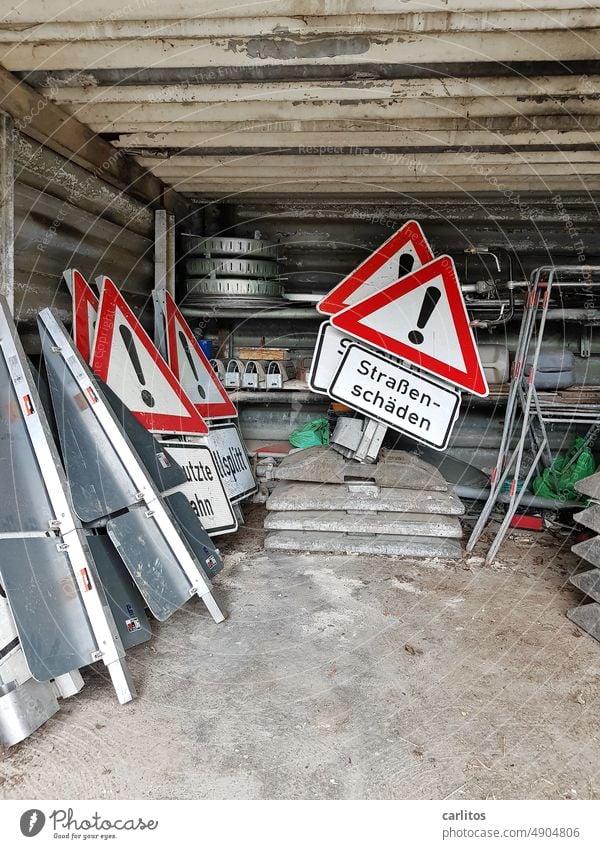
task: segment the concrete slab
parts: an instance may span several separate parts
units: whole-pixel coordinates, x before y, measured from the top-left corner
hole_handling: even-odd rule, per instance
[[[408,537],[379,534],[346,534],[330,532],[284,531],[275,531],[265,538],[265,551],[288,551],[321,552],[336,554],[366,554],[374,556],[411,557],[415,558],[440,557],[446,559],[456,559],[462,556],[462,548],[458,540],[433,537]]]
[[[428,514],[459,515],[464,514],[464,506],[458,497],[444,492],[421,491],[416,489],[372,488],[374,492],[349,491],[347,485],[304,483],[281,481],[272,492],[267,502],[267,509],[277,511],[322,510],[394,512]]]
[[[574,514],[573,518],[585,527],[594,531],[600,534],[600,505],[596,504]]]
[[[591,569],[587,571],[575,574],[570,577],[570,583],[586,595],[596,602],[600,602],[600,569]]]
[[[284,511],[267,513],[264,528],[272,530],[336,531],[340,533],[401,535],[406,536],[462,538],[462,527],[459,519],[452,516],[388,512],[372,513],[352,513],[341,511]]]
[[[572,552],[595,566],[600,566],[600,536],[598,536],[581,542],[571,547]]]
[[[448,485],[438,470],[415,455],[404,451],[384,449],[381,453],[378,462],[373,464],[365,464],[347,459],[329,446],[316,446],[290,455],[282,461],[275,473],[276,479],[322,483],[343,483],[349,478],[362,478],[371,479],[383,487],[422,489],[444,492],[448,490]]]
[[[580,628],[596,640],[600,641],[600,604],[594,603],[580,605],[567,611],[566,616]]]
[[[600,471],[575,483],[574,488],[579,493],[588,496],[596,501],[600,501]]]

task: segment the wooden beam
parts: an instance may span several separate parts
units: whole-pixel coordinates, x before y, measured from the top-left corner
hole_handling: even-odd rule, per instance
[[[478,147],[553,146],[569,147],[575,145],[593,146],[600,142],[599,128],[593,131],[577,128],[578,121],[572,117],[573,131],[533,130],[515,133],[489,130],[466,132],[458,132],[443,130],[432,130],[380,133],[376,131],[351,133],[345,131],[320,133],[221,133],[170,132],[167,128],[162,132],[136,132],[129,134],[121,134],[113,143],[116,147],[131,149],[135,148],[191,151],[195,149],[202,155],[204,149],[236,152],[252,149],[281,152],[288,150],[296,152],[311,147],[317,149],[338,148],[342,153],[344,149],[355,148],[402,150],[408,148],[443,148]]]
[[[504,62],[562,61],[587,60],[600,54],[600,28],[563,29],[559,28],[540,31],[498,32],[469,32],[427,33],[365,35],[351,30],[347,33],[303,39],[281,35],[216,39],[204,38],[171,40],[167,38],[130,39],[34,44],[23,42],[8,43],[3,51],[3,65],[11,71],[120,69],[193,67],[198,69],[198,81],[214,79],[214,68],[245,68],[268,65],[284,69],[291,64],[324,65],[331,66],[402,62],[419,64],[438,62],[443,55],[445,62]]]
[[[204,117],[220,121],[270,121],[289,120],[291,108],[297,120],[311,120],[326,116],[329,120],[370,119],[375,121],[398,120],[405,118],[454,118],[475,120],[495,116],[530,116],[551,114],[570,116],[575,123],[579,115],[600,115],[600,101],[595,93],[569,97],[529,96],[411,99],[351,102],[330,101],[293,103],[281,102],[217,102],[208,104],[150,103],[122,103],[63,104],[63,109],[85,124],[103,124],[110,133],[112,123],[124,120],[161,123],[166,129],[171,122],[199,121]]]
[[[215,83],[197,84],[94,86],[69,86],[55,85],[44,90],[52,101],[59,104],[74,104],[167,103],[192,104],[274,102],[305,102],[332,101],[364,103],[382,101],[386,103],[416,98],[424,100],[444,98],[530,96],[549,98],[555,96],[579,96],[600,91],[600,75],[587,76],[584,81],[572,75],[548,76],[512,77],[428,78],[355,82],[263,82],[239,84]]]
[[[6,298],[11,314],[14,309],[14,140],[15,136],[12,118],[4,112],[0,112],[0,268],[1,272],[0,281],[0,294]]]
[[[168,189],[158,178],[146,171],[128,155],[109,144],[80,122],[49,101],[44,96],[20,81],[0,67],[0,98],[4,110],[12,116],[16,130],[21,132],[111,184],[152,206],[164,206],[174,211],[185,212],[187,205],[172,189]]]
[[[65,4],[63,0],[21,0],[2,12],[4,22],[11,24],[28,24],[49,22],[97,22],[118,21],[122,16],[130,20],[137,16],[150,21],[208,19],[223,19],[223,0],[169,0],[169,3],[158,4],[150,0],[139,0],[121,9],[115,9],[114,0],[80,0],[76,3]],[[227,17],[238,19],[258,19],[266,17],[305,17],[326,15],[368,16],[386,14],[397,16],[399,11],[398,0],[343,0],[278,0],[277,4],[269,0],[258,0],[247,4],[227,4]],[[471,12],[481,19],[481,13],[510,10],[524,13],[523,0],[403,0],[401,7],[403,13],[454,13]],[[537,10],[550,14],[548,0],[527,0],[526,12]],[[582,0],[560,0],[560,10],[582,8]]]
[[[302,178],[254,181],[250,185],[237,187],[233,181],[225,180],[208,184],[200,181],[180,184],[178,190],[183,193],[217,196],[222,199],[231,199],[238,196],[269,193],[273,195],[292,194],[299,195],[317,193],[336,195],[346,194],[373,195],[393,193],[474,193],[495,191],[493,177],[489,180],[475,176],[471,178],[464,177],[443,179],[438,177],[387,179],[374,180],[366,178],[331,180],[306,177]],[[584,180],[578,177],[553,177],[532,179],[521,176],[513,177],[509,175],[497,179],[497,190],[499,195],[506,191],[512,191],[521,197],[528,192],[541,192],[550,193],[560,191],[578,192],[585,191],[597,193],[600,189],[600,177],[591,177]]]
[[[61,21],[47,19],[27,29],[4,22],[0,24],[0,43],[13,42],[66,42],[159,37],[173,39],[196,38],[225,38],[249,36],[287,35],[297,37],[311,37],[351,32],[364,33],[433,32],[526,30],[531,31],[561,28],[574,29],[600,25],[600,10],[580,3],[578,8],[554,8],[549,12],[528,8],[517,10],[504,9],[489,11],[483,21],[480,14],[460,11],[430,11],[426,14],[396,9],[394,14],[381,14],[378,8],[371,8],[370,13],[352,17],[342,14],[324,14],[308,16],[280,16],[278,9],[279,3],[273,4],[269,15],[235,17],[235,10],[229,9],[223,17],[208,17],[197,13],[175,20],[162,20],[146,17],[144,8],[139,6],[145,20],[136,19],[128,12],[128,18],[101,18],[88,21]]]
[[[489,153],[466,149],[460,152],[416,153],[399,154],[389,153],[383,150],[361,154],[359,149],[351,149],[347,155],[338,154],[331,149],[324,148],[321,155],[316,150],[310,149],[300,155],[263,155],[259,152],[251,155],[192,156],[182,155],[154,160],[150,157],[138,157],[140,164],[162,177],[187,172],[192,170],[200,174],[210,172],[220,168],[226,169],[245,170],[246,176],[251,177],[256,169],[272,170],[315,169],[324,168],[363,169],[388,167],[388,171],[395,166],[418,166],[431,167],[492,165],[537,164],[600,164],[600,150],[581,151],[561,150],[517,152],[509,148],[504,153]]]
[[[514,115],[474,119],[450,117],[386,119],[377,121],[355,118],[335,121],[323,119],[302,121],[291,118],[274,122],[262,121],[212,121],[170,122],[167,126],[162,122],[132,122],[125,120],[110,123],[112,133],[133,133],[168,132],[173,134],[181,132],[198,133],[202,139],[234,134],[257,135],[299,134],[312,133],[333,134],[378,133],[385,143],[386,135],[395,132],[438,130],[449,132],[480,132],[484,130],[502,131],[506,133],[530,133],[533,140],[533,131],[561,131],[569,133],[575,130],[600,130],[600,115],[586,115],[574,117],[569,115],[546,115],[526,116]],[[109,132],[106,124],[90,122],[88,126],[97,132]]]

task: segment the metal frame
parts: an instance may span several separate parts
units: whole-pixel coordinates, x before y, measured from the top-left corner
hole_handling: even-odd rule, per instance
[[[84,361],[74,347],[63,326],[51,309],[47,308],[41,311],[38,318],[55,345],[65,364],[80,388],[84,398],[97,396],[102,403],[89,404],[89,408],[119,455],[136,488],[138,503],[143,503],[154,520],[190,584],[190,595],[198,595],[205,604],[215,622],[221,622],[226,618],[212,594],[212,584],[201,566],[195,559],[189,546],[177,529],[167,508],[163,503],[159,493],[147,473],[109,405],[104,401],[101,391]]]
[[[492,471],[490,493],[466,546],[467,551],[471,551],[481,536],[499,499],[501,488],[510,475],[509,501],[504,518],[486,557],[487,564],[493,561],[510,526],[511,521],[542,458],[549,466],[554,459],[550,450],[546,423],[583,424],[597,426],[598,420],[597,405],[587,405],[549,404],[540,401],[535,385],[535,376],[539,360],[552,290],[558,288],[600,287],[600,282],[591,282],[591,275],[600,273],[600,266],[543,266],[533,270],[529,284],[516,351],[504,422],[504,426],[495,469]],[[525,447],[529,437],[532,441],[535,453],[528,469],[524,464]],[[577,275],[585,280],[560,280],[559,275]],[[520,473],[527,468],[521,488],[517,490]],[[513,449],[509,448],[517,434],[517,446]],[[528,358],[531,363],[529,374],[525,373]]]

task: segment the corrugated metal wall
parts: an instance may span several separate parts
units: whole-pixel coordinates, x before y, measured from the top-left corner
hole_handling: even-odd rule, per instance
[[[22,135],[18,140],[15,165],[15,314],[23,330],[33,326],[37,312],[44,307],[52,306],[58,309],[63,319],[70,321],[70,302],[67,290],[61,279],[63,270],[75,266],[92,282],[97,274],[107,274],[124,287],[128,300],[138,307],[143,306],[153,286],[153,212],[100,179]]]

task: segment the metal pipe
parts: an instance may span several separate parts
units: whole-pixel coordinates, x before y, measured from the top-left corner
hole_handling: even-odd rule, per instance
[[[291,319],[307,319],[324,320],[316,311],[315,307],[301,308],[262,308],[258,305],[249,309],[210,306],[200,307],[180,306],[181,312],[186,316],[193,318],[212,317],[216,318],[244,318],[250,320],[260,320],[264,318]]]

